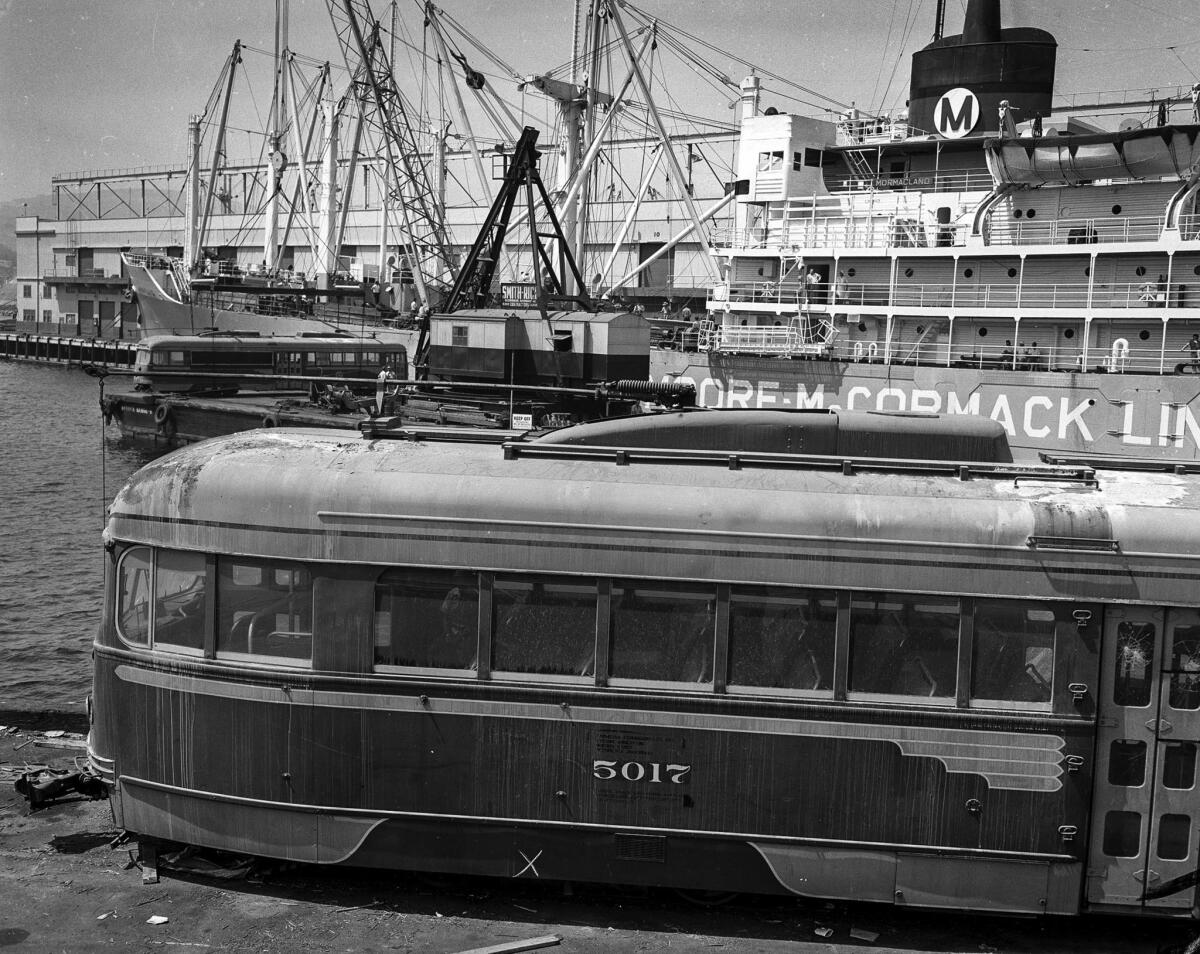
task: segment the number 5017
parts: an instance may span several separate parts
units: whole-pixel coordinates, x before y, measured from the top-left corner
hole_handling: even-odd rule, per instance
[[[593,773],[595,778],[605,780],[623,779],[630,782],[647,781],[651,783],[660,783],[667,782],[675,784],[682,784],[686,775],[691,771],[691,765],[673,764],[664,764],[656,762],[643,763],[636,761],[619,762],[615,760],[593,760]]]

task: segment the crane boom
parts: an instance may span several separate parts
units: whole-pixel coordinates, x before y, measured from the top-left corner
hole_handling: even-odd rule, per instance
[[[393,208],[398,209],[402,232],[400,239],[408,257],[421,303],[430,304],[431,291],[448,287],[454,275],[453,256],[441,207],[421,161],[418,144],[403,96],[396,85],[381,34],[381,26],[372,13],[368,0],[327,0],[327,5],[351,82],[351,91],[359,109],[365,129],[377,137],[387,192]]]

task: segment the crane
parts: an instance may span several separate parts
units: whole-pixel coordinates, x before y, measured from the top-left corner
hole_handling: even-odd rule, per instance
[[[327,0],[327,5],[351,83],[351,93],[365,125],[378,138],[386,191],[391,205],[399,211],[402,242],[409,260],[421,304],[430,305],[431,293],[449,286],[455,273],[453,255],[440,203],[426,174],[404,98],[396,84],[381,35],[381,27],[367,0]]]

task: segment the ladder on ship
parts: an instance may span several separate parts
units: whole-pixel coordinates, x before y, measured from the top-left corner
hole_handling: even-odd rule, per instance
[[[931,321],[921,333],[916,341],[906,354],[902,357],[902,363],[907,363],[913,359],[920,349],[922,345],[929,336],[936,333],[942,329],[949,326],[948,320]]]
[[[844,154],[853,172],[857,178],[867,181],[873,180],[876,176],[875,170],[864,154],[862,150],[848,150]]]
[[[190,278],[187,268],[182,260],[173,258],[169,260],[170,266],[170,274],[175,287],[176,297],[182,301],[188,297],[190,290]]]

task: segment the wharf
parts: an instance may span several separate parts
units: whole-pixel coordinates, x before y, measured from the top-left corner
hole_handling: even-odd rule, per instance
[[[133,366],[136,354],[136,341],[5,332],[0,334],[0,358],[54,364],[76,365],[89,364],[98,366],[127,368]]]
[[[227,951],[284,952],[379,951],[474,952],[557,934],[561,943],[540,949],[585,954],[600,952],[736,952],[740,954],[836,954],[853,951],[1078,954],[1181,954],[1198,932],[1194,924],[1098,916],[1070,919],[1020,919],[912,911],[883,906],[744,896],[719,907],[700,907],[666,891],[341,869],[264,861],[223,867],[199,852],[172,865],[160,854],[159,882],[144,885],[135,844],[119,845],[107,802],[70,797],[31,812],[12,784],[29,765],[68,769],[84,760],[82,715],[0,712],[0,792],[0,946],[17,951]],[[75,734],[48,738],[45,731],[57,727]],[[148,924],[152,916],[166,917],[166,923]]]

